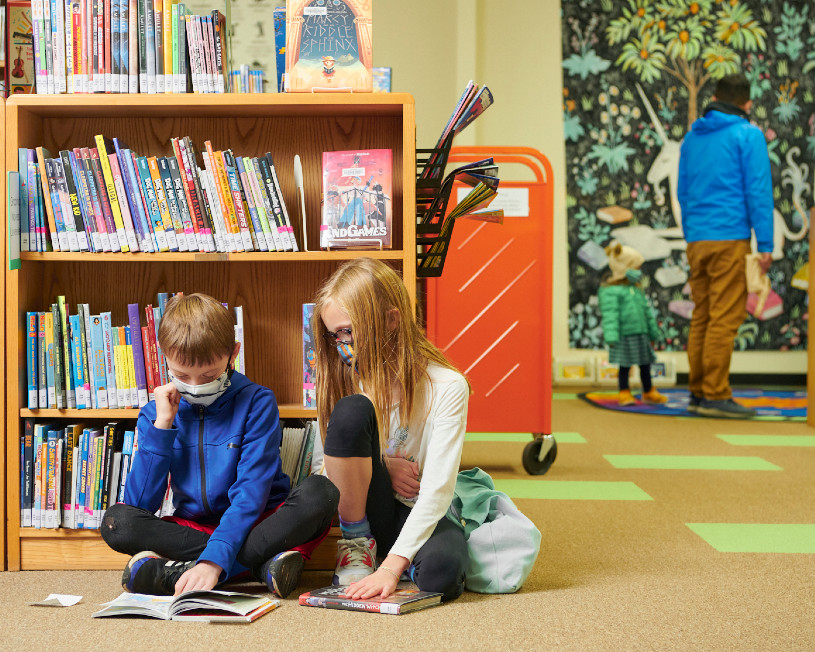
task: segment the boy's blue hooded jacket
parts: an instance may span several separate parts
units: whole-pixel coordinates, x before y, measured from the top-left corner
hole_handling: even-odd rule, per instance
[[[738,107],[716,102],[711,105],[705,115],[694,122],[681,147],[677,196],[681,206],[683,230],[686,242],[750,239],[752,228],[755,232],[758,252],[771,252],[773,248],[773,203],[771,170],[765,138],[761,131],[744,117],[736,113]]]
[[[290,492],[290,480],[283,472],[279,453],[282,436],[276,399],[271,390],[251,382],[242,374],[233,371],[227,391],[208,407],[192,405],[182,398],[172,429],[164,430],[155,428],[156,406],[153,400],[141,410],[138,420],[138,448],[126,484],[125,503],[154,512],[160,507],[166,488],[167,475],[170,474],[176,516],[201,523],[218,524],[198,561],[210,561],[219,565],[228,574],[249,532],[262,513],[282,503]]]

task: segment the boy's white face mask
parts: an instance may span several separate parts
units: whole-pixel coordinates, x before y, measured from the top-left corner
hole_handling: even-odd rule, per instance
[[[214,380],[208,383],[197,385],[191,385],[179,380],[168,370],[169,377],[183,398],[192,405],[208,406],[224,394],[226,390],[231,384],[229,379],[231,375],[231,369],[227,367],[227,370]]]

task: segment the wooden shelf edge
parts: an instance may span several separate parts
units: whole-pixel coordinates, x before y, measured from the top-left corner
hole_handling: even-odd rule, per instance
[[[353,258],[367,257],[385,260],[402,260],[406,256],[403,250],[388,249],[384,250],[347,250],[296,252],[273,252],[211,253],[196,252],[190,253],[113,253],[49,252],[20,252],[21,261],[56,262],[114,262],[119,263],[140,262],[267,262],[341,261]]]

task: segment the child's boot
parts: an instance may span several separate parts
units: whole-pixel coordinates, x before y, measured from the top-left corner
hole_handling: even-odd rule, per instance
[[[629,389],[619,390],[618,398],[618,402],[620,406],[627,406],[636,404],[637,402]]]
[[[658,390],[653,386],[652,389],[642,394],[642,398],[644,402],[651,404],[662,404],[667,403],[669,399],[664,395],[658,392]]]

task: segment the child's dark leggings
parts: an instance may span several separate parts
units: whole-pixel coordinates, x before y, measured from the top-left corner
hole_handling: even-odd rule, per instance
[[[640,373],[642,388],[644,392],[649,392],[652,388],[652,382],[650,368],[650,364],[643,365],[640,365]],[[630,367],[619,366],[618,381],[620,391],[629,389],[629,375]]]
[[[230,577],[248,569],[259,579],[262,564],[278,553],[297,548],[308,558],[311,551],[325,536],[338,507],[339,491],[325,476],[309,476],[291,491],[284,503],[273,513],[256,525],[249,533],[232,569],[224,569]],[[179,561],[196,560],[204,550],[210,537],[209,533],[168,520],[161,519],[144,509],[121,503],[109,508],[105,513],[100,531],[103,539],[113,550],[130,555],[143,551],[153,551],[164,557]]]
[[[395,499],[389,473],[380,455],[380,447],[374,406],[368,398],[362,395],[351,395],[338,400],[330,417],[325,438],[325,455],[335,457],[366,457],[372,459],[372,477],[368,492],[366,512],[377,547],[379,556],[384,557],[392,547],[410,513],[410,508]],[[442,600],[453,600],[463,592],[468,556],[467,544],[462,530],[443,515],[428,540],[418,551],[413,560],[415,568],[413,578],[420,590],[443,593]]]

